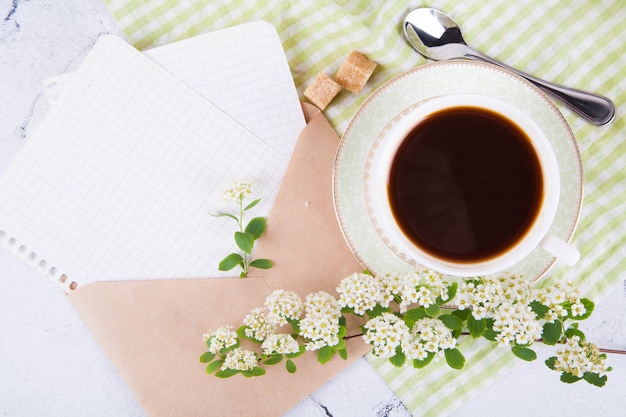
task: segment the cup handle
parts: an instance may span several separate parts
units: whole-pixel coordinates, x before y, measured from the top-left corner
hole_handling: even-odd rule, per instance
[[[548,234],[541,240],[540,244],[544,249],[554,256],[560,261],[564,262],[567,266],[574,266],[579,261],[580,257],[579,251],[562,240],[553,236],[553,235]]]

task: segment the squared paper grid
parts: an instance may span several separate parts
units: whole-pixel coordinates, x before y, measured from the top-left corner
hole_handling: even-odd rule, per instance
[[[101,39],[74,76],[72,88],[64,92],[0,183],[0,235],[1,239],[54,279],[67,276],[66,284],[106,280],[158,278],[185,278],[233,275],[217,271],[218,261],[232,249],[224,247],[223,242],[232,240],[233,224],[208,214],[221,210],[221,193],[235,179],[249,179],[259,186],[255,193],[265,198],[254,214],[268,213],[286,166],[285,159],[243,127],[142,54],[115,37],[108,36]]]

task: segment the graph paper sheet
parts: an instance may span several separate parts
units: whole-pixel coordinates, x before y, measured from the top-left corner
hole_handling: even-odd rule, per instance
[[[282,45],[274,27],[267,22],[257,21],[239,25],[193,37],[145,51],[144,53],[188,86],[238,121],[288,160],[291,155],[299,134],[305,125],[299,99]],[[71,83],[72,73],[45,80],[46,94],[52,101]]]
[[[233,242],[234,222],[212,217],[208,213],[223,210],[221,194],[234,179],[250,179],[257,185],[255,194],[265,199],[255,213],[267,214],[287,164],[279,153],[149,58],[116,37],[106,36],[100,39],[71,80],[71,88],[66,88],[34,134],[0,181],[0,241],[52,279],[62,281],[65,286],[103,280],[178,278],[220,276],[217,267],[219,260],[232,250],[225,242]]]

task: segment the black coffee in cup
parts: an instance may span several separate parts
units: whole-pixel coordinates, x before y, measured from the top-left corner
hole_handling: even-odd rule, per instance
[[[461,106],[443,109],[429,115],[415,126],[402,141],[392,161],[388,182],[388,197],[392,212],[399,227],[411,242],[425,252],[437,258],[454,262],[478,262],[495,257],[505,252],[523,238],[534,222],[540,211],[544,195],[541,165],[530,139],[524,131],[506,117],[488,109],[468,106]]]

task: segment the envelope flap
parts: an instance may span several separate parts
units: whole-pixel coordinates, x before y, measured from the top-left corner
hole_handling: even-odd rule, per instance
[[[201,338],[209,329],[228,324],[238,326],[249,311],[262,305],[266,296],[274,289],[281,288],[298,292],[301,296],[321,290],[333,293],[340,280],[361,268],[344,241],[335,216],[332,193],[332,172],[338,137],[321,112],[304,105],[308,122],[299,139],[273,208],[268,218],[268,228],[255,253],[255,257],[265,257],[274,261],[275,266],[268,270],[253,270],[248,278],[163,280],[94,283],[79,287],[68,296],[148,414],[154,416],[206,416],[210,415],[279,416],[367,351],[369,347],[358,338],[348,340],[349,359],[345,361],[338,358],[323,366],[318,363],[314,352],[308,352],[295,360],[299,370],[294,374],[287,373],[282,364],[269,367],[267,375],[259,378],[245,378],[238,376],[225,380],[206,375],[198,357],[206,350]]]

